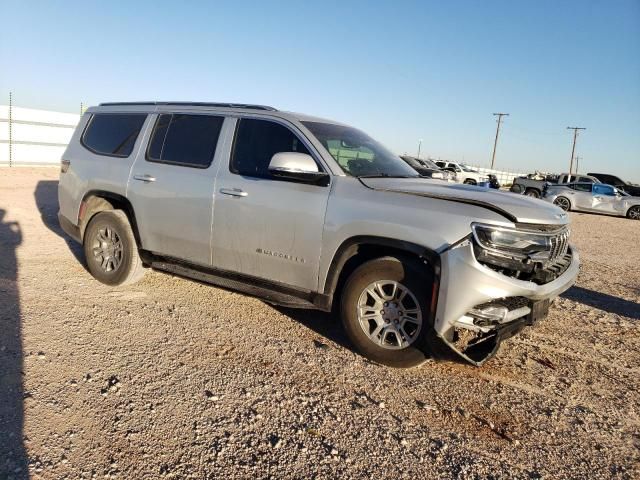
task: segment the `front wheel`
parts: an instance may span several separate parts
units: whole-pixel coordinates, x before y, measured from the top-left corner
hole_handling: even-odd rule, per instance
[[[431,292],[432,278],[425,270],[424,266],[409,260],[403,260],[393,257],[383,257],[366,262],[358,267],[350,276],[346,283],[342,297],[341,314],[344,327],[349,338],[361,354],[374,361],[388,366],[402,368],[418,366],[426,360],[428,355],[427,339],[432,329],[428,307],[428,297]]]
[[[553,203],[561,208],[565,211],[569,211],[571,207],[571,205],[570,201],[566,197],[560,196],[555,199]]]
[[[83,244],[84,253],[89,271],[96,279],[105,284],[115,286],[133,283],[141,278],[144,274],[134,235],[126,215],[122,210],[111,210],[101,212],[92,217],[86,229]]]
[[[463,183],[469,185],[475,185],[478,183],[475,180],[471,179],[465,179]]]
[[[627,215],[628,218],[636,220],[640,220],[640,206],[636,205],[637,206],[633,206],[628,210]]]

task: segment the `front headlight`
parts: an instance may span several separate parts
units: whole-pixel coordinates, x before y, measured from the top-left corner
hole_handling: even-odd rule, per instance
[[[537,233],[480,224],[473,224],[472,228],[475,239],[481,246],[487,249],[524,257],[549,250],[549,236],[544,234]]]
[[[532,271],[537,263],[545,264],[566,250],[566,241],[568,237],[568,229],[561,227],[560,231],[551,232],[541,231],[541,232],[521,230],[475,223],[472,227],[474,241],[474,250],[478,261],[507,269],[528,272]]]
[[[444,179],[444,174],[441,172],[434,172],[433,171],[431,179]]]

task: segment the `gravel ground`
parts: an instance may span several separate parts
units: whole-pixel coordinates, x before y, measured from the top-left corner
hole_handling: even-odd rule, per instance
[[[583,265],[577,285],[553,304],[549,318],[504,344],[497,357],[480,369],[456,361],[429,362],[417,369],[396,370],[374,365],[352,352],[336,321],[326,314],[275,308],[255,299],[149,270],[142,282],[122,290],[98,284],[83,268],[78,247],[67,242],[57,225],[57,169],[3,168],[0,177],[0,478],[363,478],[639,478],[640,440],[640,341],[640,221],[574,213],[572,240],[581,251]]]

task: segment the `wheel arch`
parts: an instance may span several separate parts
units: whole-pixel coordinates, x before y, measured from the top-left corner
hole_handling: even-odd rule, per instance
[[[354,236],[343,241],[341,245],[336,250],[330,263],[322,290],[325,297],[330,302],[329,309],[340,294],[343,284],[351,273],[360,265],[369,260],[386,256],[399,256],[415,260],[422,263],[432,273],[435,285],[439,285],[440,267],[440,257],[436,252],[423,246],[410,242],[391,238],[374,236]]]
[[[625,215],[627,218],[631,218],[630,214],[633,209],[637,209],[640,210],[640,205],[631,205],[627,210]]]
[[[561,194],[558,194],[553,201],[553,203],[554,205],[558,206],[555,202],[560,198],[561,198],[565,199],[568,203],[569,206],[567,210],[565,211],[571,211],[573,207],[571,200],[566,196]]]
[[[133,231],[137,246],[141,245],[135,214],[132,204],[125,196],[104,190],[91,190],[86,193],[82,200],[79,215],[79,223],[80,239],[84,241],[84,232],[91,219],[98,213],[105,211],[117,209],[124,211]]]

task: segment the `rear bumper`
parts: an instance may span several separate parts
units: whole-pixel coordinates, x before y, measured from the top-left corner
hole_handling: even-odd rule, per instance
[[[64,232],[72,238],[78,243],[82,243],[82,241],[79,227],[75,225],[63,215],[58,211],[58,219],[60,226]]]

